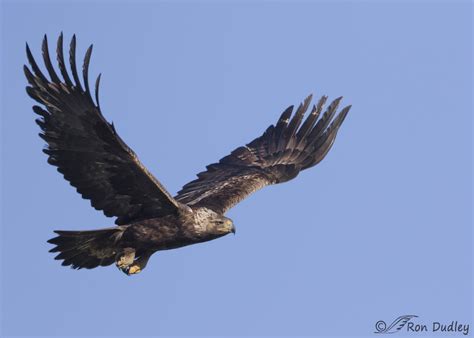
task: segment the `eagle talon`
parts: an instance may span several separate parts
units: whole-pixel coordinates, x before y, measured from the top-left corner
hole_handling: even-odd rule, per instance
[[[136,265],[131,265],[133,266],[128,267],[126,272],[127,274],[128,275],[137,274],[141,272],[141,270],[140,266]]]
[[[150,253],[143,253],[140,257],[136,259],[130,264],[120,269],[124,272],[124,273],[128,275],[128,276],[137,274],[141,272],[146,266],[149,259],[151,255]]]
[[[129,276],[132,275],[137,274],[141,272],[141,267],[135,264],[131,266],[126,266],[122,268],[119,268],[119,270],[120,270],[125,273],[125,274]]]

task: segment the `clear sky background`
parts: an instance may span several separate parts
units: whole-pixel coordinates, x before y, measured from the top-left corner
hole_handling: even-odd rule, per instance
[[[469,1],[421,2],[239,2],[11,1],[2,1],[2,229],[1,238],[2,260],[1,326],[3,335],[85,336],[116,335],[325,335],[373,336],[375,322],[382,319],[389,322],[401,314],[419,315],[419,322],[472,322],[472,70],[472,5]],[[54,229],[90,229],[111,226],[114,221],[91,208],[46,161],[32,108],[33,102],[26,94],[23,70],[26,40],[38,59],[43,33],[48,33],[51,47],[62,30],[68,42],[74,32],[78,38],[78,54],[82,56],[90,42],[95,44],[90,69],[92,78],[102,71],[101,105],[107,120],[113,120],[122,138],[136,151],[142,161],[173,194],[206,166],[261,134],[289,104],[297,104],[309,94],[345,97],[343,103],[353,105],[330,153],[322,163],[288,183],[267,188],[251,196],[228,213],[237,227],[237,235],[154,255],[144,273],[129,278],[113,267],[77,271],[59,266],[46,242]]]

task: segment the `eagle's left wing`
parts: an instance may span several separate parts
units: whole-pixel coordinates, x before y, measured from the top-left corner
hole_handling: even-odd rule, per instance
[[[303,123],[303,119],[311,100],[311,95],[298,107],[292,118],[293,105],[286,109],[283,113],[275,126],[271,125],[262,136],[257,138],[245,146],[237,148],[217,163],[207,166],[207,171],[199,173],[197,179],[185,185],[175,198],[180,202],[196,207],[207,207],[219,213],[224,213],[239,202],[252,193],[268,185],[285,182],[297,176],[300,171],[313,166],[320,162],[331,148],[337,133],[351,106],[344,107],[334,119],[336,112],[342,98],[338,98],[329,104],[321,119],[317,120],[327,99],[324,95],[314,107]]]

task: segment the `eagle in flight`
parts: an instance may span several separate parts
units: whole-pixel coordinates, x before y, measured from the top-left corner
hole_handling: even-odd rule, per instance
[[[275,125],[269,126],[263,134],[244,146],[239,147],[215,163],[211,164],[192,181],[188,183],[173,197],[143,164],[117,133],[113,124],[107,122],[102,113],[99,102],[99,90],[100,74],[95,82],[94,99],[89,85],[88,70],[93,45],[86,50],[82,70],[83,83],[81,84],[76,65],[76,37],[72,37],[69,50],[70,71],[67,70],[63,52],[63,37],[61,32],[57,42],[56,54],[60,75],[55,71],[50,58],[46,35],[42,43],[43,62],[49,78],[40,70],[27,44],[26,51],[30,69],[25,64],[24,71],[29,84],[25,91],[41,105],[33,105],[33,111],[40,116],[36,121],[42,131],[39,135],[48,145],[43,151],[48,156],[48,160],[83,197],[90,200],[92,206],[109,217],[116,217],[114,227],[85,231],[55,231],[57,236],[47,241],[55,246],[49,251],[58,253],[55,259],[62,260],[62,265],[78,269],[85,268],[89,269],[114,264],[127,275],[137,274],[144,269],[151,255],[157,251],[171,249],[212,240],[235,232],[233,221],[223,215],[231,208],[252,193],[266,186],[288,181],[296,177],[301,171],[316,165],[325,157],[333,144],[337,133],[351,106],[344,107],[336,116],[341,97],[334,100],[324,109],[327,97],[323,95],[304,118],[310,105],[311,95],[294,110],[292,105],[284,111]]]

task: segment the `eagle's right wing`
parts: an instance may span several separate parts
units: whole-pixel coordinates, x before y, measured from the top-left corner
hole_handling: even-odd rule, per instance
[[[75,53],[75,35],[72,39],[69,58],[73,79],[69,75],[64,61],[62,33],[57,43],[57,58],[62,79],[57,75],[50,60],[46,36],[43,41],[42,49],[44,62],[51,79],[47,79],[37,65],[27,45],[27,55],[32,71],[24,65],[24,71],[30,85],[26,89],[30,96],[45,107],[34,106],[33,111],[42,117],[36,120],[42,131],[40,135],[47,143],[47,148],[43,150],[49,157],[48,162],[56,167],[84,198],[90,199],[93,207],[103,211],[105,215],[117,217],[116,224],[125,224],[143,219],[163,216],[177,211],[178,204],[160,183],[140,162],[135,154],[122,140],[116,132],[114,126],[106,121],[101,112],[98,100],[99,75],[96,82],[95,93],[97,105],[92,99],[88,81],[88,69],[92,47],[87,50],[83,66],[84,89],[82,88],[76,68]]]
[[[314,166],[324,158],[332,146],[339,128],[344,120],[351,106],[344,107],[335,118],[341,97],[330,103],[322,117],[318,119],[326,99],[324,95],[314,107],[303,123],[304,115],[310,104],[311,95],[298,107],[292,117],[293,106],[285,110],[275,126],[271,125],[262,136],[258,137],[245,146],[236,149],[218,162],[207,166],[207,170],[198,174],[198,178],[186,184],[175,198],[180,202],[197,207],[207,207],[219,213],[224,213],[250,194],[268,185],[285,182],[297,176],[300,171]]]

